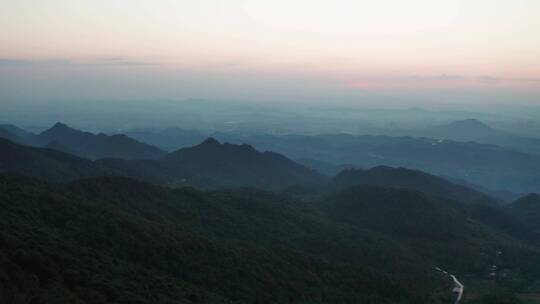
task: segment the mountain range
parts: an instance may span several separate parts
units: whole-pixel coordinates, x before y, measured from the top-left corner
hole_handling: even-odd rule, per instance
[[[540,167],[540,156],[529,154],[490,144],[426,138],[375,136],[368,135],[360,136],[342,134],[328,135],[305,136],[299,135],[277,136],[255,136],[245,137],[223,136],[219,139],[234,143],[243,142],[249,143],[258,149],[275,151],[293,159],[309,159],[312,164],[323,163],[339,166],[347,165],[359,168],[370,168],[376,166],[406,167],[423,171],[433,174],[466,181],[491,190],[502,190],[523,193],[540,191],[540,182],[537,178]],[[328,165],[315,168],[321,172],[329,172]]]
[[[17,144],[6,139],[0,139],[0,172],[19,172],[53,181],[67,181],[85,177],[109,175],[127,176],[144,180],[159,184],[180,185],[190,185],[208,188],[250,186],[268,189],[282,188],[298,184],[310,184],[323,182],[325,177],[276,153],[268,152],[260,152],[247,145],[221,144],[213,139],[208,139],[196,146],[189,148],[184,148],[155,160],[132,160],[108,158],[93,161],[49,148],[38,148]]]
[[[370,168],[376,166],[406,167],[457,180],[509,200],[521,193],[540,192],[540,182],[536,177],[540,167],[540,156],[497,145],[444,139],[442,128],[473,135],[488,134],[500,132],[474,120],[455,121],[444,128],[433,127],[433,136],[442,136],[436,138],[425,138],[381,136],[357,136],[342,134],[305,136],[301,135],[257,135],[249,136],[221,133],[212,135],[218,140],[239,145],[246,143],[259,150],[276,152],[310,167],[325,175],[333,175],[345,168]],[[58,123],[50,129],[36,135],[24,131],[13,126],[2,129],[4,136],[16,142],[63,151],[80,157],[92,159],[109,158],[128,160],[137,159],[163,159],[167,153],[122,134],[114,135],[94,134],[73,129],[63,124]],[[167,149],[177,151],[171,148],[176,145],[188,147],[204,141],[206,135],[202,132],[177,129],[172,128],[161,132],[150,132],[140,131],[127,133],[139,139],[154,143],[168,143]],[[144,161],[137,164],[144,175],[149,171],[156,171]],[[119,160],[111,165],[123,167]],[[14,127],[19,135],[13,133]]]
[[[416,169],[377,166],[370,169],[345,169],[330,178],[275,152],[262,152],[247,144],[221,143],[214,138],[150,159],[102,158],[93,160],[64,152],[60,142],[73,137],[88,137],[91,142],[100,136],[75,130],[61,124],[51,129],[30,138],[42,138],[47,147],[35,147],[0,138],[0,182],[0,262],[0,298],[12,303],[68,301],[93,303],[448,303],[454,300],[452,279],[435,269],[440,267],[457,276],[467,287],[464,303],[519,303],[515,295],[538,292],[536,283],[540,275],[540,240],[537,219],[538,195],[531,194],[509,205],[480,191]],[[315,146],[327,147],[338,138],[340,142],[357,143],[372,138],[336,136],[290,137],[316,154]],[[396,144],[407,146],[411,139],[376,138],[394,148]],[[29,138],[23,133],[18,133],[15,139]]]
[[[101,133],[95,134],[74,129],[62,123],[56,123],[54,126],[38,134],[30,133],[11,125],[0,125],[0,137],[6,138],[19,143],[39,147],[45,147],[65,152],[85,158],[92,159],[98,159],[107,157],[129,159],[155,159],[163,156],[165,152],[155,147],[140,142],[124,135],[108,135]]]
[[[17,172],[50,181],[64,181],[87,177],[113,174],[111,172],[92,161],[59,151],[45,148],[37,148],[15,143],[5,138],[0,138],[0,172]]]
[[[443,198],[456,200],[465,203],[471,203],[498,204],[497,200],[483,193],[462,185],[456,184],[442,178],[421,171],[404,168],[394,168],[383,166],[379,166],[368,170],[354,169],[344,170],[334,177],[329,186],[334,189],[342,189],[350,187],[354,185],[378,185],[397,188],[412,189]]]
[[[284,155],[327,175],[334,175],[346,167],[369,168],[382,165],[394,167],[407,167],[462,181],[494,194],[498,193],[507,200],[512,200],[517,194],[540,191],[540,184],[536,177],[540,166],[540,140],[516,135],[490,127],[476,119],[464,119],[447,124],[421,129],[414,129],[389,132],[393,136],[385,135],[361,135],[339,134],[305,135],[246,135],[231,133],[214,133],[209,135],[219,140],[238,144],[247,143],[260,150],[273,151]],[[177,129],[173,132],[141,131],[128,133],[142,141],[167,149],[175,145],[190,145],[194,142],[199,142],[208,135],[199,132]]]
[[[432,126],[428,128],[424,128],[404,131],[403,134],[421,137],[426,137],[440,139],[445,139],[459,141],[473,141],[479,143],[492,144],[508,148],[527,153],[540,155],[540,138],[525,137],[505,131],[493,128],[479,120],[475,119],[465,119],[450,122],[449,124]]]

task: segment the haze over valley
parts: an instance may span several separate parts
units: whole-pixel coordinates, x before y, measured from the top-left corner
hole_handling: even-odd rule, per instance
[[[292,303],[441,304],[540,304],[540,55],[540,1],[474,0],[289,1],[243,0],[153,1],[7,0],[0,11],[0,303],[26,304],[59,303],[94,304]]]

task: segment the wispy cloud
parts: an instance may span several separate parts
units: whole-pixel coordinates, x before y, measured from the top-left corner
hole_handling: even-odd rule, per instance
[[[43,65],[69,65],[72,63],[70,60],[64,59],[60,59],[40,60],[18,59],[4,58],[0,58],[0,66],[20,66]]]
[[[514,79],[517,81],[531,83],[540,83],[540,78],[517,78],[519,79]]]
[[[92,66],[141,66],[156,65],[156,63],[143,61],[130,60],[122,58],[112,57],[114,58],[106,58],[89,61],[90,62],[79,63],[79,65]]]
[[[440,87],[459,87],[482,86],[510,85],[535,85],[540,84],[540,78],[527,78],[507,77],[487,75],[475,76],[440,74],[442,75],[410,75],[388,76],[364,76],[356,77],[354,82],[352,82],[352,86],[357,88],[364,89],[404,88],[431,87],[435,88]]]
[[[103,67],[122,66],[126,67],[133,66],[147,66],[156,65],[156,63],[150,62],[133,60],[117,57],[113,57],[109,58],[102,58],[98,59],[86,60],[77,61],[69,59],[50,59],[42,60],[22,59],[4,58],[0,58],[0,66],[22,67],[31,66],[44,66],[48,65],[71,66],[86,66]]]

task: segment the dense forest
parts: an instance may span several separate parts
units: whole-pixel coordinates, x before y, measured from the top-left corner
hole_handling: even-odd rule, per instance
[[[39,0],[0,0],[0,304],[540,304],[540,0],[153,0]]]
[[[530,278],[540,275],[540,252],[533,246],[470,218],[462,205],[438,200],[417,191],[367,186],[354,187],[322,196],[318,200],[309,202],[254,189],[202,191],[191,188],[169,189],[122,177],[105,177],[80,180],[66,184],[52,184],[15,174],[3,174],[0,181],[2,270],[2,297],[12,303],[109,303],[273,303],[448,303],[452,300],[450,280],[433,269],[439,266],[458,274],[466,281],[489,283],[508,293],[530,288]],[[494,279],[488,274],[493,264],[501,268]]]
[[[462,303],[527,303],[540,289],[540,235],[536,223],[540,202],[536,194],[527,195],[511,203],[475,188],[418,170],[380,166],[369,169],[346,169],[331,177],[276,153],[259,151],[248,145],[222,143],[210,138],[195,146],[181,149],[152,159],[107,158],[94,160],[73,155],[51,145],[42,147],[16,143],[12,139],[0,139],[0,257],[0,299],[8,303],[438,303],[451,303],[456,300],[455,284],[449,274],[455,275],[466,287]],[[75,135],[93,136],[58,125],[54,127]],[[37,136],[19,132],[17,137]],[[114,145],[104,145],[103,149],[114,149]]]

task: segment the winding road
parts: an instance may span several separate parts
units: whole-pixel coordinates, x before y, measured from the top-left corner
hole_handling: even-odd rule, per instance
[[[452,290],[452,292],[457,294],[456,300],[455,300],[454,304],[458,304],[460,302],[463,295],[464,289],[464,285],[457,279],[455,275],[449,273],[443,270],[438,267],[435,267],[436,270],[441,272],[451,277],[454,283],[454,287]]]

